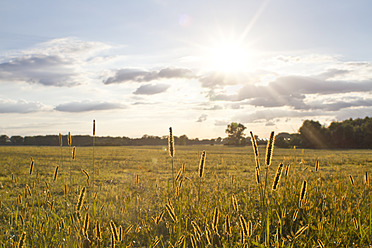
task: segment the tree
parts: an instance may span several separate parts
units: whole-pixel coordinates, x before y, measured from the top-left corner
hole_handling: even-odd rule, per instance
[[[4,145],[8,143],[7,142],[9,139],[10,138],[6,135],[1,135],[0,138],[0,145]]]
[[[243,145],[246,143],[245,140],[244,135],[245,137],[244,131],[246,128],[243,124],[234,122],[232,122],[232,123],[228,125],[225,131],[228,135],[227,139],[226,137],[227,142],[226,145]]]
[[[178,139],[178,145],[187,145],[189,139],[188,138],[186,135],[181,135]]]
[[[317,121],[309,120],[305,120],[299,130],[300,135],[303,142],[303,146],[307,148],[326,148],[328,147],[326,135],[326,128],[321,126],[321,124]]]

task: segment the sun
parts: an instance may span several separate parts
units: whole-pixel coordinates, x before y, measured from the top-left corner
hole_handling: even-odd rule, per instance
[[[252,58],[253,53],[249,49],[238,42],[230,41],[225,41],[208,48],[207,56],[209,61],[208,62],[208,68],[216,71],[229,73],[236,72],[243,72],[249,69],[252,64]]]

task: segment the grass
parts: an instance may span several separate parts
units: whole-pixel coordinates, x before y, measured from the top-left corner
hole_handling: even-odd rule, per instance
[[[0,147],[0,228],[0,247],[17,247],[21,243],[26,247],[108,247],[114,245],[119,247],[293,247],[365,247],[372,243],[372,229],[371,186],[365,185],[365,172],[372,173],[372,161],[369,150],[314,150],[274,149],[271,165],[268,169],[268,185],[265,195],[265,206],[261,203],[260,188],[256,181],[256,162],[252,147],[195,146],[176,146],[177,154],[174,158],[174,168],[177,173],[184,165],[184,170],[177,179],[173,188],[172,162],[166,147],[94,147],[94,174],[92,160],[93,147],[77,147],[76,158],[71,160],[71,147],[28,147]],[[280,180],[275,191],[271,189],[279,163],[284,163]],[[202,181],[199,176],[199,167],[202,151],[207,153]],[[304,180],[306,183],[306,193],[300,202]],[[265,147],[258,147],[260,154],[265,154]],[[34,162],[32,175],[30,169],[31,156]],[[316,161],[319,161],[319,169],[315,170]],[[288,176],[284,175],[289,164]],[[262,165],[261,176],[266,169]],[[354,183],[349,182],[351,175]]]

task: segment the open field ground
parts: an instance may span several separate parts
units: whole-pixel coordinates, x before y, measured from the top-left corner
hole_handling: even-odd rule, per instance
[[[267,186],[265,191],[265,147],[259,147],[260,183],[257,183],[255,157],[252,147],[199,146],[176,146],[173,164],[166,147],[157,146],[139,147],[77,147],[74,160],[71,147],[0,147],[0,246],[5,247],[116,247],[310,247],[368,247],[372,242],[372,195],[370,181],[372,170],[372,154],[370,150],[327,150],[275,149],[272,162],[268,169]],[[272,189],[279,163],[283,164],[277,190]],[[202,178],[199,167],[202,150],[206,150],[206,159]],[[320,165],[316,171],[317,160]]]

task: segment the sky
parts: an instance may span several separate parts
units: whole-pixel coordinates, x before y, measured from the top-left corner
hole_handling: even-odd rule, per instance
[[[185,134],[190,138],[209,138],[226,137],[225,128],[230,122],[239,122],[262,138],[268,137],[271,131],[295,133],[306,119],[318,120],[322,125],[328,125],[333,121],[372,116],[372,20],[372,0],[337,0],[323,1],[273,0],[187,1],[173,0],[103,1],[63,0],[49,1],[3,0],[0,10],[0,134],[25,136],[67,133],[84,135],[92,133],[92,121],[96,119],[96,136],[124,136],[135,138],[145,135],[167,136],[169,127],[173,127],[173,134],[177,136]]]

